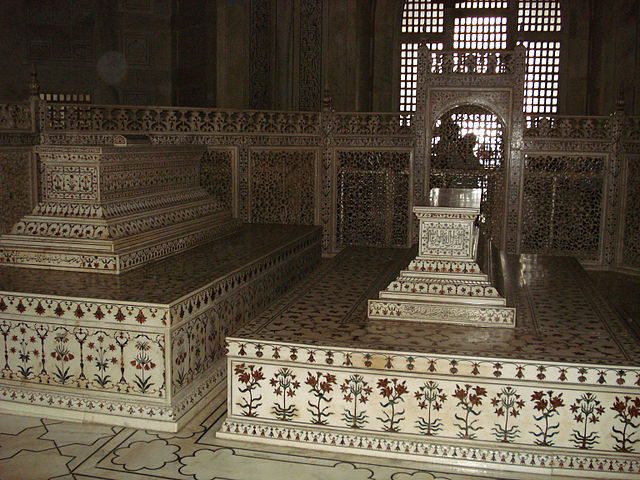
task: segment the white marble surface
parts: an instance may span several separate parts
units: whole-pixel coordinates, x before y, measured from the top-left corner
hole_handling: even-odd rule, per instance
[[[418,464],[406,461],[312,452],[268,445],[253,445],[216,439],[214,433],[225,411],[225,406],[212,404],[195,418],[178,434],[65,422],[12,415],[0,415],[0,479],[5,480],[30,480],[53,479],[59,480],[88,479],[138,480],[143,479],[247,480],[306,479],[339,480],[468,480],[491,479],[540,480],[550,477],[485,470],[473,470],[444,465]]]

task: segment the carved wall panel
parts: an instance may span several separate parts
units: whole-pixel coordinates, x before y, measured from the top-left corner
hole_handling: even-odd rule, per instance
[[[411,151],[371,150],[337,150],[335,186],[336,190],[336,240],[338,248],[351,245],[394,246],[401,247],[408,246],[411,202],[412,160]]]
[[[251,109],[264,109],[271,108],[271,47],[273,34],[272,30],[271,11],[271,2],[263,0],[252,0],[250,3],[250,84],[250,99],[249,104]]]
[[[318,151],[314,149],[272,149],[253,148],[249,149],[250,165],[249,182],[250,222],[257,223],[312,224],[316,223],[316,196],[318,181]]]
[[[234,150],[230,149],[209,149],[203,156],[200,163],[200,185],[218,202],[226,208],[234,210],[234,184],[235,180],[234,169]]]
[[[623,233],[622,266],[636,269],[640,269],[640,217],[638,213],[640,210],[640,155],[629,155],[626,159],[626,181],[624,202]]]
[[[321,84],[322,62],[322,0],[303,0],[300,4],[300,59],[299,82],[299,109],[305,111],[320,111],[322,92]]]
[[[9,232],[14,223],[18,221],[22,216],[30,212],[33,207],[32,190],[32,158],[31,147],[21,149],[0,149],[0,234]]]
[[[602,237],[601,226],[605,204],[605,179],[606,157],[598,156],[539,155],[527,154],[525,158],[520,248],[522,252],[567,255],[575,256],[583,261],[600,262]]]

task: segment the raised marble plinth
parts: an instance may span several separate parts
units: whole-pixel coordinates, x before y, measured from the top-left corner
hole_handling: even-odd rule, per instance
[[[580,478],[640,478],[640,457],[638,450],[640,391],[640,342],[592,283],[576,259],[530,256],[507,258],[504,286],[519,307],[519,323],[514,329],[471,329],[463,325],[401,322],[367,319],[366,298],[376,293],[410,257],[405,252],[376,249],[349,249],[332,260],[324,260],[320,268],[252,322],[228,338],[228,416],[217,434],[220,438],[285,445],[341,453],[352,453],[489,469],[539,473],[542,478],[563,474]]]
[[[164,260],[118,276],[0,266],[0,411],[171,431],[176,431],[211,398],[224,390],[226,372],[224,362],[225,338],[311,271],[321,258],[321,231],[319,227],[264,225],[245,225],[239,232]]]
[[[40,164],[40,201],[32,213],[21,218],[13,227],[10,233],[0,237],[0,263],[22,267],[85,271],[104,273],[121,273],[167,257],[237,230],[239,223],[228,208],[218,204],[200,185],[199,165],[203,150],[196,146],[159,146],[139,144],[130,145],[90,147],[84,146],[37,146],[36,151]]]
[[[486,265],[492,265],[491,256],[496,254],[487,240],[480,242],[479,220],[481,189],[431,189],[430,206],[416,206],[413,210],[419,220],[419,243],[418,254],[379,295],[379,299],[369,300],[369,319],[403,320],[421,322],[454,323],[474,326],[514,328],[517,312],[498,291],[488,273],[479,264],[479,250],[484,249],[482,257],[487,260]]]

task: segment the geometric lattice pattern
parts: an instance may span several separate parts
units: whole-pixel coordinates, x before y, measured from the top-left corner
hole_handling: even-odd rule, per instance
[[[523,109],[525,113],[556,113],[558,108],[561,17],[560,2],[552,0],[518,0],[493,0],[457,1],[454,8],[445,11],[442,3],[436,3],[429,0],[407,0],[403,9],[402,28],[400,39],[401,78],[400,85],[400,111],[415,112],[415,87],[413,74],[417,68],[415,61],[418,42],[426,40],[421,35],[428,33],[429,49],[440,50],[444,47],[459,50],[474,50],[478,52],[507,49],[508,39],[516,40],[528,49],[524,104]],[[431,73],[466,73],[462,65],[454,65],[453,71],[439,72],[436,67]],[[515,23],[511,23],[508,13],[514,12],[517,7],[517,32]],[[480,67],[476,73],[484,73],[493,68]],[[454,18],[445,18],[445,13]]]
[[[409,42],[401,44],[401,62],[400,85],[400,112],[415,112],[416,108],[417,71],[418,67],[418,43],[410,43]],[[427,44],[428,48],[433,51],[443,49],[443,43],[432,42]]]
[[[492,9],[499,8],[508,8],[508,2],[505,0],[498,1],[494,0],[478,0],[476,1],[464,1],[455,3],[455,8],[471,8],[475,9],[480,8],[488,8]]]
[[[598,261],[600,252],[600,228],[603,211],[605,159],[601,157],[573,156],[540,156],[526,155],[525,160],[521,236],[521,252],[568,255],[587,261]]]
[[[382,245],[406,246],[410,203],[410,152],[362,151],[345,150],[336,152],[337,168],[336,182],[337,196],[337,243],[339,247],[353,245],[384,246]]]
[[[528,32],[557,32],[561,30],[561,13],[559,1],[541,0],[534,1],[526,0],[520,0],[518,7],[518,30]]]
[[[624,235],[623,233],[623,265],[634,268],[640,268],[640,215],[637,214],[640,210],[640,156],[635,155],[627,157],[627,178],[625,202]]]
[[[507,17],[460,17],[454,19],[454,28],[453,45],[454,49],[494,50],[495,49],[506,49],[507,43]]]
[[[312,150],[265,150],[253,149],[250,154],[250,183],[251,221],[255,223],[274,223],[308,225],[313,225],[315,217],[315,185],[316,153]]]
[[[526,41],[521,42],[527,49],[527,65],[525,81],[524,113],[556,113],[558,106],[558,94],[560,59],[560,41],[537,41],[535,42]]]
[[[200,164],[200,184],[216,201],[226,208],[232,209],[233,203],[233,156],[231,150],[209,150],[203,154]]]
[[[432,139],[432,166],[439,168],[494,168],[501,165],[503,158],[504,127],[496,115],[487,109],[476,106],[460,106],[452,109],[445,113],[436,121]]]
[[[418,0],[406,0],[404,6],[402,18],[402,33],[440,33],[444,31],[444,3]]]

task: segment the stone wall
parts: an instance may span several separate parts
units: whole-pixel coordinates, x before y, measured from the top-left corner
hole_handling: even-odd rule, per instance
[[[84,2],[63,2],[28,0],[9,0],[0,4],[0,58],[5,66],[0,83],[0,100],[12,100],[26,98],[31,64],[37,65],[42,91],[48,93],[64,93],[89,94],[94,102],[136,104],[171,104],[171,3],[167,0],[121,0],[117,3],[109,0],[92,0]]]

